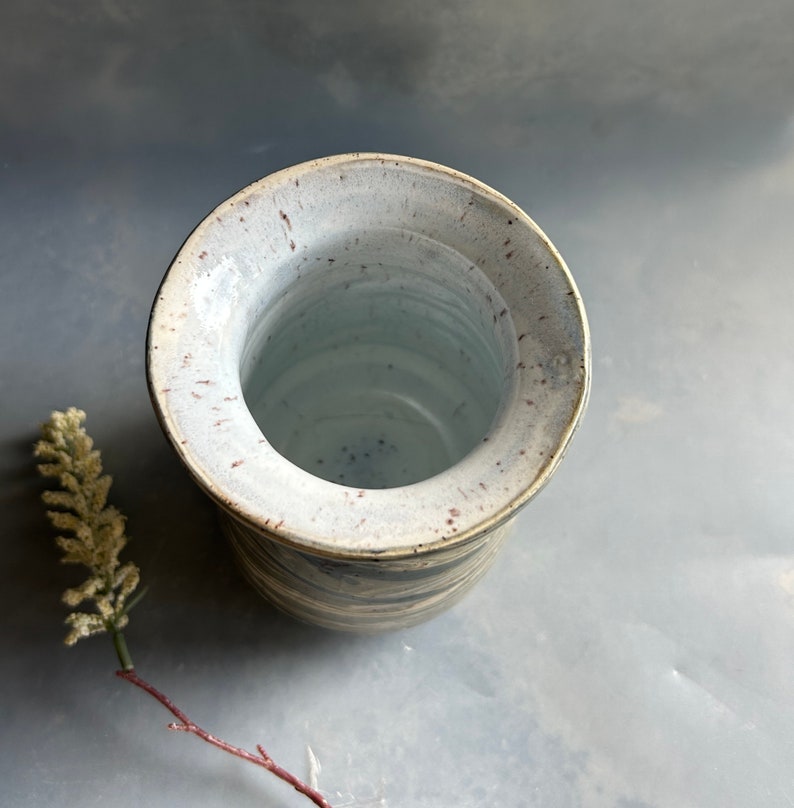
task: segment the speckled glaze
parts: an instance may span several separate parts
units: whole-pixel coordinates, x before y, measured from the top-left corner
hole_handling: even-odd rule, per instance
[[[461,173],[423,160],[382,154],[352,154],[325,158],[285,169],[248,186],[211,213],[188,238],[167,273],[153,307],[148,336],[147,365],[150,394],[163,430],[196,482],[220,505],[226,532],[250,581],[277,606],[301,619],[341,630],[377,631],[421,622],[454,603],[488,568],[517,512],[550,480],[579,423],[588,397],[590,370],[589,336],[582,301],[562,258],[530,218],[502,195]],[[346,364],[331,364],[346,351],[345,362],[359,362],[350,376],[359,386],[357,402],[365,401],[367,381],[408,385],[396,407],[414,406],[408,417],[389,403],[375,413],[342,412],[335,402],[347,388]],[[421,367],[437,362],[437,371],[389,376],[392,355],[405,344]],[[440,448],[425,462],[411,460],[436,431]],[[345,457],[335,459],[319,444],[339,438]],[[376,449],[390,447],[392,465],[379,470]],[[313,369],[288,388],[283,380],[302,367]],[[310,387],[297,407],[289,392]],[[353,435],[357,423],[371,435]],[[352,439],[368,451],[348,449]],[[291,449],[293,436],[303,448]]]

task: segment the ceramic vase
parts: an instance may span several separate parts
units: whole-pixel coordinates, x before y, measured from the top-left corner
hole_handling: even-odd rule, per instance
[[[585,410],[590,378],[589,335],[582,301],[564,261],[535,223],[504,196],[461,172],[419,159],[371,153],[334,156],[287,168],[250,185],[217,207],[190,235],[167,272],[153,306],[147,342],[147,370],[151,397],[163,430],[191,475],[220,508],[224,529],[250,582],[278,607],[297,618],[333,628],[372,632],[419,623],[453,604],[487,570],[517,514],[547,482],[559,464]]]

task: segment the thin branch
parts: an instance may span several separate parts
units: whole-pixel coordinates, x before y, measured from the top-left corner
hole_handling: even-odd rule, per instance
[[[169,724],[169,729],[186,732],[195,735],[208,743],[233,755],[265,769],[293,787],[297,791],[305,796],[321,808],[332,808],[327,800],[317,791],[288,771],[274,762],[261,746],[257,745],[258,755],[231,744],[211,734],[197,725],[165,695],[145,680],[138,676],[134,669],[116,671],[116,675],[143,690],[154,698],[172,714],[179,721]]]

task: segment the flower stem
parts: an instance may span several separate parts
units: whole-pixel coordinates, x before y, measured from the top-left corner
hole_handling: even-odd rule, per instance
[[[131,657],[129,653],[124,635],[122,632],[116,629],[111,629],[114,646],[116,650],[119,661],[124,671],[132,671],[134,667]]]
[[[117,676],[126,680],[144,691],[154,698],[178,720],[168,725],[169,729],[186,732],[197,736],[206,742],[248,762],[266,769],[305,796],[320,808],[332,808],[326,799],[316,790],[274,762],[261,745],[257,745],[258,755],[231,744],[215,736],[198,726],[163,693],[137,675],[130,662],[130,667],[116,672]],[[119,631],[113,637],[119,636]]]

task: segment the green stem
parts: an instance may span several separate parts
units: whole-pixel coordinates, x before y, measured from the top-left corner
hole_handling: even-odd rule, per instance
[[[130,671],[135,668],[127,647],[126,641],[122,632],[118,630],[112,630],[113,643],[117,653],[119,661],[124,671]]]

